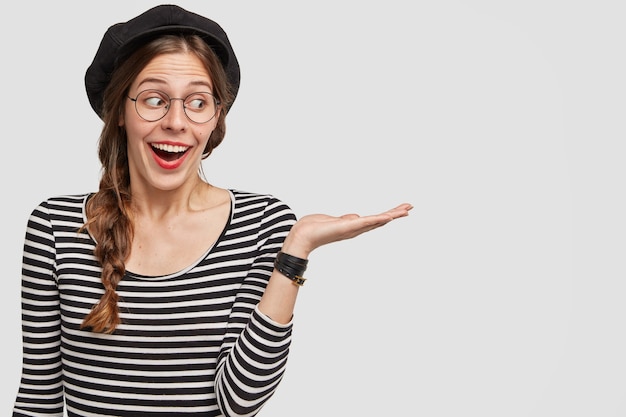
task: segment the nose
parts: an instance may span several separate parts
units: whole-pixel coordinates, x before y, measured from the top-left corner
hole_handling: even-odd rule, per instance
[[[165,121],[166,127],[177,129],[184,128],[187,123],[187,118],[184,107],[184,99],[180,98],[171,98],[169,106],[166,114],[163,120]],[[176,101],[180,101],[180,109],[176,108],[175,103]]]

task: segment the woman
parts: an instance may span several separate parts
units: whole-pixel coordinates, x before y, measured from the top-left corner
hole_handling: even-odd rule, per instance
[[[354,237],[406,215],[412,207],[406,203],[379,215],[334,217],[318,214],[297,219],[289,207],[274,196],[214,187],[201,176],[201,163],[224,138],[226,117],[239,88],[239,65],[226,34],[217,23],[173,5],[159,6],[107,30],[85,79],[90,104],[104,122],[99,145],[102,174],[99,190],[92,194],[55,197],[42,202],[31,214],[25,238],[23,272],[23,372],[13,416],[63,415],[64,407],[69,416],[251,416],[257,414],[276,389],[284,373],[290,345],[293,310],[311,251],[323,245]]]

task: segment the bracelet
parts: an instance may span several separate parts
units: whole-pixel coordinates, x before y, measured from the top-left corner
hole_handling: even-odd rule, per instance
[[[308,260],[296,257],[285,253],[280,250],[277,254],[274,264],[276,270],[292,281],[296,286],[303,286],[306,279],[302,276],[307,268]]]
[[[284,263],[288,265],[299,266],[303,267],[305,270],[308,264],[308,259],[305,259],[293,256],[285,253],[281,251],[280,250],[277,254],[276,258],[280,263]]]

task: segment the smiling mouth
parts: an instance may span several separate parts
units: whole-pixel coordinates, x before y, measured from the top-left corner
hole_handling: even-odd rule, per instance
[[[152,149],[157,156],[162,159],[169,162],[174,161],[181,158],[185,154],[189,148],[184,146],[164,144],[151,144]]]

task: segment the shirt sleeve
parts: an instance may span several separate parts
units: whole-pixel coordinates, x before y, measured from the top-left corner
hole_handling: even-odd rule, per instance
[[[223,414],[228,417],[256,415],[269,398],[273,395],[284,375],[290,346],[293,323],[282,324],[275,322],[258,310],[257,305],[264,291],[273,270],[273,264],[276,254],[280,249],[287,234],[295,222],[295,216],[289,208],[278,200],[271,199],[265,208],[265,212],[258,231],[258,254],[243,283],[235,302],[229,320],[227,332],[218,361],[215,386],[218,404]]]
[[[30,215],[26,230],[23,253],[21,290],[22,298],[22,343],[23,355],[21,380],[13,411],[13,417],[32,416],[63,416],[63,402],[61,356],[60,350],[61,342],[61,325],[59,295],[56,277],[55,260],[55,240],[47,204],[43,202]]]

